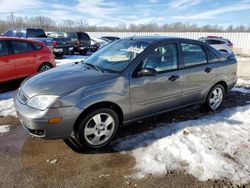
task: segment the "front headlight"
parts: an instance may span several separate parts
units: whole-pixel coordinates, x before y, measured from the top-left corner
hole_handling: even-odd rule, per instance
[[[27,105],[29,106],[40,110],[44,110],[50,106],[58,97],[59,96],[51,95],[37,95],[39,96],[34,96],[34,97],[28,100]]]

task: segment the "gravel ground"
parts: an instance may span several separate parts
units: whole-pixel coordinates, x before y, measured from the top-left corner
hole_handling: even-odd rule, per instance
[[[1,187],[91,187],[233,187],[229,180],[219,181],[215,181],[211,180],[203,182],[199,181],[194,177],[181,172],[172,172],[162,176],[151,176],[141,179],[132,179],[130,176],[136,160],[130,155],[114,151],[111,146],[108,150],[80,153],[75,151],[60,140],[54,140],[50,141],[33,138],[26,133],[20,125],[19,120],[13,117],[0,117],[0,125],[10,125],[10,131],[0,136],[0,183]],[[121,138],[139,133],[144,132],[153,128],[158,124],[162,122],[168,123],[182,121],[190,119],[197,119],[209,114],[198,106],[195,106],[172,112],[121,128],[118,133],[117,138]],[[246,105],[245,101],[250,101],[250,94],[244,94],[237,92],[229,92],[226,97],[221,110]],[[250,76],[250,62],[239,62],[238,74],[242,77]],[[10,82],[3,85],[0,92],[8,91],[17,88],[21,81]],[[242,187],[250,187],[250,185],[242,185]]]

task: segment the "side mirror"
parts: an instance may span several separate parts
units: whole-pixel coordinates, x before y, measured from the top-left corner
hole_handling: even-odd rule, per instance
[[[138,73],[138,77],[149,76],[154,76],[158,73],[157,72],[156,70],[152,68],[146,68],[148,67],[141,69]]]

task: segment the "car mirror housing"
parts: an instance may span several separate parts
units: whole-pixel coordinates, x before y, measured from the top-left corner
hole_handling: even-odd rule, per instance
[[[138,77],[149,76],[154,76],[158,73],[157,72],[156,70],[152,68],[146,68],[148,67],[141,69],[138,73]]]

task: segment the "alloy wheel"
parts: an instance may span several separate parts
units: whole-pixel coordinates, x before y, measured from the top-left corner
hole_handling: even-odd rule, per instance
[[[86,141],[91,145],[97,146],[102,144],[108,141],[112,136],[114,132],[115,128],[115,122],[112,116],[106,113],[99,113],[90,118],[90,119],[87,123],[84,129],[84,136]]]
[[[216,87],[212,92],[211,96],[209,100],[209,104],[212,110],[214,110],[218,109],[222,102],[223,98],[223,92],[222,88],[218,87]]]

